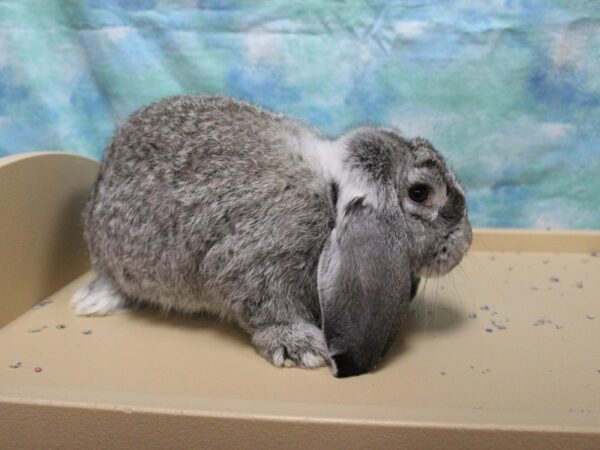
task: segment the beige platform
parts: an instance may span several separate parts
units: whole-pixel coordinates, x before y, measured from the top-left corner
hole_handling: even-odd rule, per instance
[[[156,311],[140,311],[107,318],[77,318],[68,307],[69,297],[90,275],[81,236],[79,212],[97,169],[97,163],[75,155],[52,153],[0,159],[0,448],[450,448],[539,449],[600,448],[600,255],[600,232],[477,230],[473,249],[460,267],[447,277],[430,281],[421,289],[403,333],[375,373],[347,379],[334,379],[327,368],[312,371],[273,368],[255,352],[247,336],[232,326],[198,318],[164,317]],[[45,298],[45,306],[31,308]]]

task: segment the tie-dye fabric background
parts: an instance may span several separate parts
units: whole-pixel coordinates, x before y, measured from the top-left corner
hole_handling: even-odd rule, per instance
[[[358,0],[306,1],[194,0],[173,2],[156,0],[0,0],[0,155],[34,150],[60,149],[100,158],[105,144],[116,124],[132,111],[162,96],[187,93],[219,93],[250,100],[303,119],[332,137],[358,122],[372,122],[396,126],[407,134],[427,137],[450,159],[468,190],[472,221],[478,226],[580,228],[600,228],[600,2],[559,0],[422,1]]]

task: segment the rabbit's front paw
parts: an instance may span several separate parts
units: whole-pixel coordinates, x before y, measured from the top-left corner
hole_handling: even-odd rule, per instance
[[[317,327],[307,322],[299,322],[290,324],[281,324],[265,327],[255,331],[251,340],[261,353],[277,367],[289,367],[314,368],[325,365],[328,360],[327,352],[322,331]]]

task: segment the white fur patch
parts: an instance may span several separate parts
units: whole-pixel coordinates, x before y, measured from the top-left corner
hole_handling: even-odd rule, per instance
[[[277,367],[288,367],[317,368],[326,364],[325,358],[319,354],[308,351],[301,354],[299,364],[298,364],[291,359],[284,358],[284,348],[279,348],[272,354],[271,359],[272,363]]]
[[[343,176],[344,169],[343,165],[343,161],[345,154],[345,149],[338,141],[334,141],[324,138],[309,130],[300,128],[295,130],[295,132],[287,136],[291,151],[296,153],[304,158],[315,172],[321,175],[328,182],[334,181],[338,182]]]
[[[307,352],[302,355],[301,360],[302,366],[306,368],[316,368],[325,365],[325,361],[323,357],[317,354]]]
[[[346,162],[348,154],[347,141],[352,135],[345,135],[334,141],[324,138],[308,130],[297,130],[297,133],[288,136],[291,150],[302,156],[316,173],[320,175],[326,183],[336,182],[339,189],[339,196],[337,205],[338,215],[338,220],[341,220],[345,208],[348,203],[357,197],[363,197],[366,202],[376,207],[379,202],[376,191],[367,181],[361,171],[352,167]]]
[[[76,291],[71,300],[71,306],[76,314],[82,316],[99,316],[119,314],[127,311],[125,304],[125,298],[113,285],[108,282],[100,280],[94,280]]]
[[[277,367],[283,367],[285,362],[284,353],[284,349],[282,348],[278,348],[274,353],[273,351],[272,357],[271,357],[273,365]]]

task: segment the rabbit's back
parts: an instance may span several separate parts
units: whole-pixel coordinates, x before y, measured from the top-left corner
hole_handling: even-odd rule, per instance
[[[95,270],[115,280],[128,297],[183,311],[207,310],[243,321],[260,320],[262,309],[268,310],[269,316],[286,315],[286,306],[304,309],[307,314],[318,314],[318,296],[316,290],[316,269],[320,253],[335,217],[327,185],[290,145],[289,136],[303,126],[281,116],[231,99],[199,96],[170,98],[154,104],[134,114],[122,125],[109,145],[86,212],[86,235]]]

